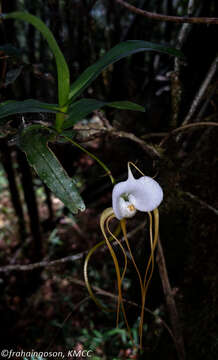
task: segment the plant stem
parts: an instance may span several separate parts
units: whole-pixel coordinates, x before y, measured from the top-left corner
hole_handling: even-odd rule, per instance
[[[60,133],[62,130],[62,126],[64,122],[65,116],[65,114],[61,113],[57,113],[56,116],[55,128],[58,133]]]

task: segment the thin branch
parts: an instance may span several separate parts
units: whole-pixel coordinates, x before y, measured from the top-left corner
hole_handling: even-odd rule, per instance
[[[150,156],[153,158],[161,158],[161,153],[151,145],[150,145],[146,143],[141,139],[134,135],[134,134],[123,131],[121,131],[111,130],[110,133],[112,135],[119,138],[125,138],[131,140],[136,143],[140,145],[143,150]]]
[[[213,62],[212,63],[210,68],[195,97],[192,103],[189,111],[182,124],[183,125],[185,125],[189,123],[192,117],[196,111],[207,89],[212,79],[216,72],[217,68],[218,59],[218,55],[217,54]]]
[[[173,290],[171,287],[166,266],[166,264],[162,246],[159,236],[158,242],[157,253],[157,262],[158,266],[164,294],[165,295],[166,303],[169,314],[170,319],[176,347],[179,360],[184,360],[185,358],[185,353],[184,342],[181,327],[178,313],[175,300],[174,297]]]
[[[76,261],[81,259],[87,254],[89,250],[87,250],[77,254],[68,256],[55,260],[51,261],[45,260],[35,263],[24,265],[20,264],[10,265],[1,266],[0,269],[0,273],[7,273],[11,271],[31,271],[36,269],[45,267],[46,268],[51,267],[55,265],[64,264],[64,263]],[[129,232],[128,236],[129,236],[130,239],[132,237],[145,226],[145,222],[141,222],[136,228]],[[107,246],[103,247],[102,247],[100,251],[105,251],[107,250]],[[117,245],[116,241],[113,245],[115,248]],[[123,242],[125,238],[123,238],[119,241]]]
[[[197,122],[199,123],[195,123],[184,125],[182,126],[172,130],[166,137],[163,138],[159,145],[161,148],[165,142],[172,136],[178,133],[179,132],[187,130],[197,128],[203,126],[218,126],[218,123],[214,122]]]
[[[161,132],[159,133],[148,133],[141,136],[142,139],[159,138],[163,138],[162,137],[168,136],[169,133],[167,132]]]
[[[161,158],[162,156],[161,152],[151,145],[146,143],[143,139],[148,139],[154,137],[164,137],[160,143],[158,147],[162,147],[165,142],[172,136],[179,132],[203,126],[218,126],[218,123],[209,121],[202,121],[204,122],[199,122],[185,125],[174,129],[168,133],[162,132],[164,133],[150,133],[142,135],[141,138],[138,137],[132,133],[117,130],[112,127],[108,128],[104,127],[99,128],[87,127],[79,128],[75,128],[74,131],[80,132],[84,131],[88,132],[93,130],[97,131],[94,133],[89,135],[85,138],[83,138],[82,142],[87,142],[101,136],[103,134],[108,134],[115,137],[128,139],[139,144],[143,150],[147,152],[147,154],[153,158]]]
[[[178,128],[172,130],[171,134],[175,134],[176,133],[187,129],[200,127],[203,126],[218,126],[218,123],[216,122],[208,122],[204,121],[206,122],[201,122],[195,123],[184,125]]]
[[[18,271],[30,271],[34,270],[38,268],[47,267],[45,268],[50,267],[56,265],[78,260],[84,257],[84,255],[88,252],[86,251],[80,253],[73,255],[72,255],[55,260],[51,261],[44,260],[42,261],[30,264],[24,265],[19,264],[2,266],[0,268],[0,273],[4,272],[5,273],[15,270]]]
[[[172,130],[170,133],[151,133],[142,135],[140,139],[135,135],[131,133],[117,130],[112,127],[108,128],[104,127],[98,128],[89,127],[79,128],[73,129],[78,132],[83,131],[89,132],[91,130],[95,130],[96,132],[87,136],[87,138],[83,138],[83,142],[86,142],[101,136],[103,134],[108,134],[115,137],[128,139],[139,144],[143,150],[147,152],[152,158],[156,157],[161,158],[162,155],[160,151],[156,149],[151,145],[147,144],[143,139],[148,139],[154,137],[164,137],[160,143],[158,147],[162,147],[165,142],[172,136],[179,132],[203,126],[218,126],[218,123],[209,121],[205,121],[201,122],[195,123],[185,125]]]
[[[218,24],[218,18],[198,17],[188,17],[184,16],[184,17],[175,16],[171,16],[160,14],[149,12],[145,10],[140,9],[130,4],[123,0],[116,0],[118,3],[125,7],[130,11],[139,15],[141,15],[149,19],[157,21],[164,21],[178,23],[182,23],[203,24]]]
[[[215,84],[213,84],[208,92],[207,97],[205,101],[201,107],[198,113],[195,117],[194,122],[200,122],[204,115],[206,111],[209,104],[210,104],[211,100],[212,99],[214,95],[217,90],[218,83],[216,80]],[[217,114],[215,113],[214,112],[212,116],[216,115],[216,119],[217,118]],[[209,117],[211,120],[211,115]]]
[[[82,131],[86,131],[90,133],[84,141],[84,137],[82,142],[89,141],[94,138],[106,133],[112,136],[119,138],[123,138],[128,139],[138,144],[150,157],[155,158],[161,158],[161,153],[153,146],[149,144],[148,144],[143,140],[138,137],[132,133],[117,130],[114,128],[110,126],[109,128],[107,127],[103,127],[99,128],[89,127],[75,128],[74,130],[78,132]],[[90,131],[95,131],[97,132],[93,133]]]
[[[212,206],[208,204],[204,201],[202,200],[198,197],[189,192],[183,192],[184,195],[188,196],[188,197],[196,202],[204,208],[205,208],[211,211],[216,215],[218,215],[218,209],[217,209]]]

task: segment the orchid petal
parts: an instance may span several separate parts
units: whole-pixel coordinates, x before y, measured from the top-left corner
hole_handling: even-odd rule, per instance
[[[158,183],[152,178],[147,176],[143,176],[138,179],[135,179],[131,171],[130,167],[128,167],[128,179],[115,185],[113,189],[112,196],[112,206],[116,217],[120,220],[125,217],[132,217],[135,213],[134,209],[145,212],[152,211],[159,206],[162,201],[163,197],[163,193],[162,189]],[[122,196],[129,198],[126,202]]]

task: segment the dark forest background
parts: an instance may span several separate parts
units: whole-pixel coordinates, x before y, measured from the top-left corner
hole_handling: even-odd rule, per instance
[[[187,359],[216,359],[218,351],[218,270],[217,223],[218,209],[217,186],[218,179],[217,132],[218,103],[217,98],[218,24],[182,24],[175,22],[152,20],[130,11],[115,0],[34,0],[1,1],[1,12],[6,13],[25,10],[41,18],[53,33],[69,65],[72,82],[88,67],[119,42],[129,40],[143,40],[180,49],[186,57],[183,61],[154,51],[135,54],[108,67],[88,89],[84,95],[107,101],[129,100],[145,106],[145,113],[110,109],[94,113],[81,122],[73,134],[75,139],[107,164],[117,181],[127,178],[127,161],[133,161],[145,174],[156,178],[164,190],[164,200],[160,207],[160,234],[173,295],[179,316],[179,326],[182,330]],[[90,299],[83,278],[83,263],[86,252],[100,240],[99,218],[102,211],[111,205],[111,183],[97,163],[87,155],[66,142],[53,143],[51,147],[68,174],[77,182],[87,210],[73,216],[39,179],[16,142],[16,134],[28,123],[53,121],[55,114],[38,113],[13,116],[7,126],[2,127],[0,133],[0,284],[1,292],[0,313],[2,333],[0,342],[2,348],[44,351],[65,351],[69,349],[93,349],[93,359],[139,359],[140,355],[134,353],[124,325],[119,332],[115,327],[115,315],[102,313]],[[36,29],[27,23],[9,20],[0,23],[0,62],[1,66],[0,101],[33,99],[57,103],[57,84],[55,64],[47,44]],[[145,315],[143,359],[185,359],[184,353],[179,355],[172,337],[162,323],[172,326],[166,297],[163,291],[157,265],[145,304],[151,312]],[[174,16],[218,17],[218,2],[214,0],[201,1],[173,0],[133,0],[128,3],[151,12]],[[115,292],[115,275],[108,251],[98,251],[90,261],[90,280],[100,291],[106,289],[107,295],[101,297],[107,305],[113,304],[110,294]],[[144,270],[145,235],[144,216],[141,212],[129,224],[131,244],[139,267]],[[134,269],[130,265],[124,289],[124,297],[138,305],[140,292]],[[127,303],[127,313],[137,343],[137,308]],[[65,258],[80,253],[78,258]],[[64,258],[53,264],[49,262]]]

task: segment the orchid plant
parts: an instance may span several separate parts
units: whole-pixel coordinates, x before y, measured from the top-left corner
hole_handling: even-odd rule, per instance
[[[121,308],[127,329],[130,337],[133,343],[133,339],[128,322],[124,306],[122,292],[122,285],[127,268],[127,254],[125,249],[118,237],[118,230],[113,233],[110,229],[109,225],[112,219],[116,218],[119,222],[119,227],[122,232],[126,247],[136,271],[139,280],[141,291],[141,310],[139,328],[140,347],[142,350],[142,338],[145,301],[149,284],[151,280],[154,268],[154,252],[158,241],[159,225],[159,214],[158,207],[163,199],[163,191],[159,184],[152,178],[144,175],[138,167],[133,162],[128,162],[128,179],[115,185],[112,192],[112,207],[105,209],[101,215],[100,220],[100,225],[104,240],[93,247],[89,252],[86,258],[84,266],[84,275],[86,284],[91,297],[99,307],[106,311],[112,311],[102,305],[95,296],[90,285],[88,277],[88,263],[91,256],[100,246],[106,243],[113,260],[116,272],[118,293],[117,312],[117,326],[119,321],[120,309]],[[150,254],[146,267],[144,276],[141,275],[135,260],[128,240],[126,223],[128,218],[132,217],[136,214],[137,210],[148,213],[149,222]],[[116,242],[122,251],[124,256],[124,267],[121,272],[120,266],[116,255],[111,244],[112,239]],[[131,170],[131,165],[142,175],[138,180],[134,177]]]
[[[54,55],[57,71],[57,92],[58,104],[52,104],[34,99],[27,99],[22,101],[10,100],[0,103],[0,125],[4,126],[11,120],[11,116],[20,113],[55,113],[55,123],[34,122],[20,128],[16,136],[16,140],[21,150],[25,152],[28,162],[35,170],[41,179],[48,187],[64,204],[73,214],[85,210],[85,205],[74,180],[70,178],[50,148],[49,143],[60,141],[69,142],[94,159],[107,173],[114,185],[114,180],[108,168],[101,160],[78,143],[73,138],[75,134],[74,127],[78,122],[85,118],[94,111],[107,107],[111,107],[120,110],[145,111],[145,107],[125,100],[108,102],[101,99],[80,98],[92,83],[107,67],[124,58],[143,51],[155,51],[182,58],[182,53],[178,50],[165,45],[157,44],[141,40],[129,40],[119,43],[102,56],[97,62],[91,65],[70,85],[70,69],[53,35],[46,25],[37,16],[24,12],[14,12],[7,14],[0,14],[0,20],[14,19],[27,22],[35,27],[41,34],[47,42],[49,48]],[[158,207],[163,199],[163,193],[161,188],[155,180],[143,174],[133,163],[128,162],[128,179],[115,185],[112,194],[112,207],[103,211],[100,220],[100,226],[104,239],[90,250],[86,258],[84,268],[85,281],[90,295],[99,307],[106,311],[111,311],[102,305],[95,296],[89,282],[87,269],[90,257],[101,245],[106,243],[112,257],[116,272],[118,292],[117,315],[117,323],[118,325],[121,309],[131,340],[132,336],[125,311],[122,293],[122,286],[127,268],[127,250],[133,263],[139,280],[141,291],[141,311],[139,329],[140,345],[142,349],[142,337],[145,301],[148,288],[154,270],[154,252],[158,241],[159,221]],[[147,212],[149,221],[150,255],[146,267],[145,274],[141,276],[130,246],[127,234],[127,219],[133,217],[137,211]],[[121,272],[119,262],[111,244],[114,239],[124,254],[124,267]],[[119,222],[117,229],[113,234],[110,228],[110,222],[116,218]],[[138,179],[134,178],[131,169],[132,165],[142,176]],[[120,231],[123,235],[124,245],[118,238]]]
[[[58,104],[52,104],[34,99],[26,99],[22,101],[12,100],[3,101],[0,105],[0,126],[4,126],[11,121],[11,116],[17,114],[22,114],[22,119],[24,114],[29,113],[55,113],[55,121],[47,123],[42,121],[30,121],[25,122],[25,127],[21,124],[20,128],[16,135],[16,141],[21,150],[25,153],[29,164],[33,167],[40,178],[47,186],[64,204],[73,214],[77,213],[85,210],[85,204],[74,181],[68,175],[56,157],[49,145],[51,142],[64,141],[70,143],[80,149],[91,157],[109,174],[109,170],[105,164],[93,154],[73,139],[76,133],[74,128],[77,123],[85,118],[94,111],[100,110],[104,107],[109,107],[119,110],[127,110],[145,112],[145,107],[126,100],[108,102],[101,99],[85,98],[84,93],[98,76],[110,66],[120,60],[139,52],[148,51],[156,51],[166,54],[179,57],[183,57],[180,51],[169,46],[149,42],[141,40],[129,40],[120,42],[99,58],[97,62],[91,65],[70,85],[70,69],[63,54],[52,33],[43,21],[38,17],[27,12],[13,12],[6,14],[0,14],[0,21],[13,20],[23,21],[35,27],[41,34],[46,41],[50,50],[53,54],[55,60],[57,73],[57,92]],[[114,205],[114,212],[118,219],[122,219],[122,214],[127,217],[122,211],[134,213],[133,207],[137,210],[137,204],[133,202],[133,206],[129,208],[124,202],[124,198]],[[2,51],[6,51],[5,48],[0,47]],[[128,182],[129,186],[131,182],[129,178]]]

